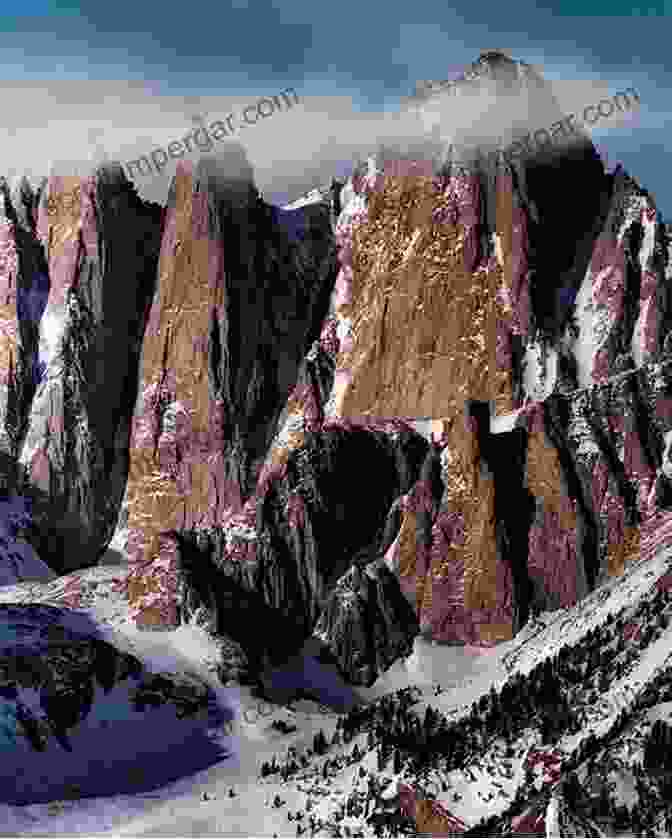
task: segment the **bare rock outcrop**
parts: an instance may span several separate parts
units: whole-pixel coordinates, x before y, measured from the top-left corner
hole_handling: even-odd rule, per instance
[[[282,666],[316,633],[350,681],[369,684],[407,649],[419,627],[439,640],[487,645],[513,637],[534,610],[571,606],[608,576],[622,573],[628,560],[654,552],[672,532],[672,415],[670,397],[672,241],[650,195],[620,168],[608,174],[589,138],[566,122],[548,84],[526,64],[489,51],[442,93],[449,98],[496,103],[465,126],[446,126],[441,108],[425,156],[382,149],[325,197],[280,209],[263,203],[241,146],[178,168],[165,209],[143,203],[114,166],[86,179],[54,178],[42,189],[0,187],[1,362],[0,451],[9,464],[1,478],[11,503],[26,503],[32,519],[26,529],[6,531],[11,580],[42,570],[11,547],[26,539],[44,564],[59,574],[95,563],[109,543],[125,491],[130,569],[125,585],[135,622],[145,628],[171,627],[199,611],[214,633],[230,637],[252,669]],[[522,130],[549,126],[544,144],[523,154],[500,153]],[[423,119],[431,119],[431,106],[420,103]]]
[[[567,607],[638,554],[639,540],[665,521],[664,511],[653,506],[652,481],[659,499],[666,495],[669,480],[661,466],[660,407],[644,410],[636,393],[597,397],[601,387],[627,389],[637,370],[652,369],[669,348],[669,242],[652,197],[620,168],[608,175],[587,136],[577,132],[523,157],[497,154],[497,144],[532,100],[545,104],[543,124],[561,118],[549,87],[525,66],[499,55],[485,55],[451,89],[451,95],[481,95],[495,87],[502,107],[495,133],[488,121],[474,126],[439,160],[402,160],[376,156],[341,191],[344,208],[337,227],[341,267],[335,313],[340,341],[332,405],[336,415],[427,417],[436,419],[444,459],[446,491],[439,506],[419,484],[390,511],[390,525],[396,534],[387,555],[422,622],[438,638],[479,643],[511,637],[532,609]],[[464,429],[464,406],[472,400],[491,405],[493,434]],[[560,402],[574,419],[551,420]],[[519,504],[518,523],[506,492]],[[515,467],[506,474],[507,447]],[[432,519],[432,537],[427,540],[427,518]]]
[[[29,500],[32,519],[30,539],[41,560],[59,574],[95,564],[112,537],[127,479],[130,423],[137,390],[137,365],[147,312],[155,281],[162,210],[141,201],[119,167],[106,167],[88,178],[54,177],[35,192],[26,179],[13,192],[5,181],[0,185],[2,250],[0,281],[3,289],[0,445],[8,460],[2,478],[6,489]]]
[[[175,543],[163,535],[168,531],[221,525],[227,516],[241,513],[246,500],[253,494],[283,407],[296,384],[305,355],[318,336],[335,278],[335,252],[328,207],[317,205],[282,213],[260,200],[242,149],[236,146],[221,158],[204,158],[194,170],[180,166],[170,193],[162,242],[158,282],[143,347],[140,395],[133,434],[129,483],[129,556],[134,567],[127,590],[139,625],[175,625]]]
[[[353,566],[339,581],[330,596],[315,627],[313,634],[326,645],[340,669],[350,683],[369,686],[399,658],[409,655],[413,648],[413,641],[419,628],[416,612],[403,595],[396,577],[380,559],[363,567]]]
[[[286,462],[269,475],[255,502],[246,504],[247,522],[235,517],[223,528],[184,530],[173,534],[179,569],[179,587],[175,602],[179,603],[183,620],[203,609],[213,631],[229,635],[243,647],[256,667],[285,662],[312,634],[328,602],[341,602],[334,593],[353,566],[364,567],[380,556],[387,513],[395,497],[404,493],[416,482],[427,453],[427,441],[398,421],[396,427],[328,422],[320,432],[307,435],[304,445],[291,453]],[[366,621],[375,621],[376,602],[372,602],[348,631],[353,638],[367,636]],[[377,659],[392,663],[384,628],[379,651],[368,661],[369,648],[362,653],[369,663],[361,666],[377,668]],[[391,598],[389,609],[399,609],[388,589],[396,578],[384,579],[384,598]],[[360,666],[337,658],[344,671],[354,673]],[[399,632],[407,639],[407,629]]]

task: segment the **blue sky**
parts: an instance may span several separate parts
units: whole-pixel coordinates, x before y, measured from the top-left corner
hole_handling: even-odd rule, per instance
[[[672,168],[669,163],[671,121],[668,94],[672,61],[669,46],[672,0],[660,0],[633,10],[620,2],[520,2],[516,4],[418,1],[411,2],[319,4],[312,0],[236,0],[185,7],[181,4],[122,1],[85,5],[82,12],[72,0],[4,0],[0,31],[0,64],[5,92],[11,101],[9,127],[0,128],[1,168],[45,165],[45,161],[87,157],[87,148],[97,143],[112,158],[166,144],[190,130],[190,114],[205,113],[208,120],[220,118],[227,102],[246,103],[293,86],[303,101],[294,113],[278,114],[245,135],[266,198],[288,194],[330,176],[335,159],[347,159],[348,120],[394,111],[401,99],[411,93],[417,80],[451,78],[484,49],[506,48],[512,56],[542,67],[547,79],[568,81],[593,80],[613,92],[631,84],[641,93],[641,110],[628,124],[601,125],[593,139],[611,167],[620,161],[654,196],[665,217],[672,220]],[[293,174],[283,186],[282,169]],[[313,114],[305,124],[299,110]]]

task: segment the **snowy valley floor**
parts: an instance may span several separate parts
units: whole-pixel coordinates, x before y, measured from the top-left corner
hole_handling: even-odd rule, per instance
[[[253,714],[259,703],[248,687],[222,687],[213,671],[218,647],[198,626],[183,626],[171,632],[147,633],[137,631],[128,621],[123,598],[111,583],[123,576],[124,567],[102,566],[44,584],[25,584],[0,589],[0,603],[43,602],[60,604],[71,579],[76,576],[83,595],[81,608],[100,625],[102,637],[138,657],[154,672],[191,672],[206,680],[224,707],[237,709],[230,730],[218,733],[232,756],[162,788],[140,794],[85,798],[22,806],[0,804],[0,834],[4,836],[67,835],[164,836],[296,836],[298,822],[287,815],[302,811],[303,835],[333,835],[334,817],[355,789],[366,790],[364,771],[379,778],[414,783],[408,767],[394,774],[391,760],[379,773],[375,748],[367,750],[367,734],[357,732],[349,744],[330,746],[325,756],[331,761],[328,771],[324,771],[324,758],[310,754],[307,767],[283,782],[276,774],[260,780],[261,763],[276,758],[281,765],[292,746],[298,758],[312,748],[314,735],[321,729],[331,743],[339,715],[305,699],[287,706],[267,706],[268,717]],[[418,638],[412,656],[395,664],[373,687],[355,691],[364,702],[373,702],[402,688],[417,687],[420,700],[411,707],[422,719],[428,704],[452,721],[469,714],[472,703],[516,674],[527,675],[538,663],[579,642],[590,629],[604,624],[607,614],[633,610],[655,590],[656,581],[668,572],[671,551],[663,551],[654,560],[630,564],[624,577],[607,581],[602,588],[571,610],[544,614],[512,641],[488,651],[436,645]],[[542,748],[535,730],[524,729],[505,760],[502,741],[489,744],[464,770],[430,771],[424,782],[439,789],[438,800],[470,827],[483,817],[505,810],[524,777],[524,758],[531,747]],[[580,732],[562,735],[554,747],[569,754],[589,731],[602,732],[648,680],[668,661],[672,647],[672,625],[644,648],[626,676],[615,680],[589,706]],[[374,835],[361,814],[336,818],[342,831],[355,835]],[[632,784],[624,777],[619,780],[618,799],[633,801]],[[296,731],[285,735],[271,725],[281,720],[296,726]],[[181,758],[175,746],[164,758],[174,766]],[[310,816],[326,826],[313,832],[307,824]],[[356,743],[362,754],[361,760],[347,759]],[[660,705],[648,714],[652,718],[668,710]],[[276,794],[284,801],[280,807],[272,806]],[[620,835],[609,831],[594,835]]]

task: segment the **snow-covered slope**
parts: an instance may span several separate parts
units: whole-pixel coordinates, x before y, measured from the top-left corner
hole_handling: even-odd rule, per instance
[[[513,640],[488,649],[433,644],[417,637],[412,655],[395,663],[371,688],[358,688],[361,708],[342,716],[307,699],[279,705],[256,698],[249,687],[220,684],[215,675],[225,648],[193,623],[160,634],[141,632],[130,621],[127,605],[118,592],[121,569],[110,567],[77,572],[48,584],[24,583],[0,590],[1,602],[79,603],[71,617],[144,664],[148,672],[174,674],[207,683],[214,694],[206,726],[210,744],[226,745],[228,757],[192,763],[176,733],[175,713],[155,716],[155,726],[136,725],[129,737],[111,736],[133,722],[128,690],[121,684],[96,700],[84,726],[67,732],[73,747],[72,755],[55,744],[56,765],[39,753],[22,752],[31,772],[51,766],[52,775],[81,783],[79,792],[52,794],[50,803],[0,804],[2,828],[16,835],[148,835],[295,836],[299,825],[307,836],[356,836],[412,834],[416,829],[436,835],[454,816],[474,835],[521,835],[511,828],[555,813],[562,835],[636,835],[637,819],[648,810],[657,813],[660,828],[644,823],[645,836],[663,835],[666,806],[660,792],[665,777],[640,768],[644,744],[655,719],[667,717],[672,697],[669,664],[672,627],[664,626],[672,605],[672,551],[662,550],[654,559],[631,564],[623,577],[613,579],[572,609],[542,614]],[[80,753],[124,757],[143,770],[135,787],[132,772],[94,797],[67,760]],[[146,784],[159,747],[177,758],[169,763],[173,777],[149,791]],[[597,810],[606,797],[613,803],[620,830]],[[322,729],[328,743],[324,755],[316,755],[314,737]],[[405,788],[412,789],[409,819],[402,815]],[[560,699],[569,693],[571,714],[566,720]],[[571,770],[576,774],[581,795],[572,797]],[[263,764],[282,770],[261,777]],[[208,757],[204,739],[196,758]],[[486,816],[492,820],[487,827],[474,827]],[[552,689],[542,701],[545,680]],[[440,731],[449,731],[445,747]]]
[[[24,498],[8,496],[0,500],[0,587],[32,580],[46,582],[54,579],[57,575],[39,557],[30,543],[22,537],[22,530],[30,522],[29,506]]]

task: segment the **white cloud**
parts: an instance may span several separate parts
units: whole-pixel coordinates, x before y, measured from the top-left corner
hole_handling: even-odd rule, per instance
[[[547,127],[549,119],[523,103],[514,115],[510,103],[485,92],[480,98],[440,96],[422,109],[412,105],[389,102],[378,112],[362,107],[360,90],[335,90],[329,79],[314,77],[295,87],[300,100],[290,109],[279,111],[251,126],[242,126],[241,111],[261,97],[271,97],[281,91],[272,89],[221,96],[171,96],[152,93],[149,83],[79,80],[9,83],[4,86],[3,126],[0,130],[0,146],[3,150],[0,173],[11,176],[26,173],[34,177],[54,171],[86,174],[102,159],[130,161],[183,138],[194,129],[196,114],[203,115],[207,126],[234,113],[235,139],[245,147],[263,196],[286,195],[290,198],[329,182],[339,165],[367,155],[382,142],[404,149],[424,144],[434,123],[443,138],[455,137],[467,129],[489,132],[516,119],[534,130]],[[542,75],[552,82],[561,114],[574,113],[631,85],[639,90],[643,102],[637,115],[619,114],[597,124],[594,131],[598,138],[639,125],[654,130],[669,124],[669,114],[650,109],[644,89],[637,79],[603,82],[590,78],[590,68],[572,68],[568,62],[546,63]],[[177,161],[173,159],[160,174],[133,177],[142,197],[164,203]],[[196,149],[184,158],[196,161],[201,152]]]

